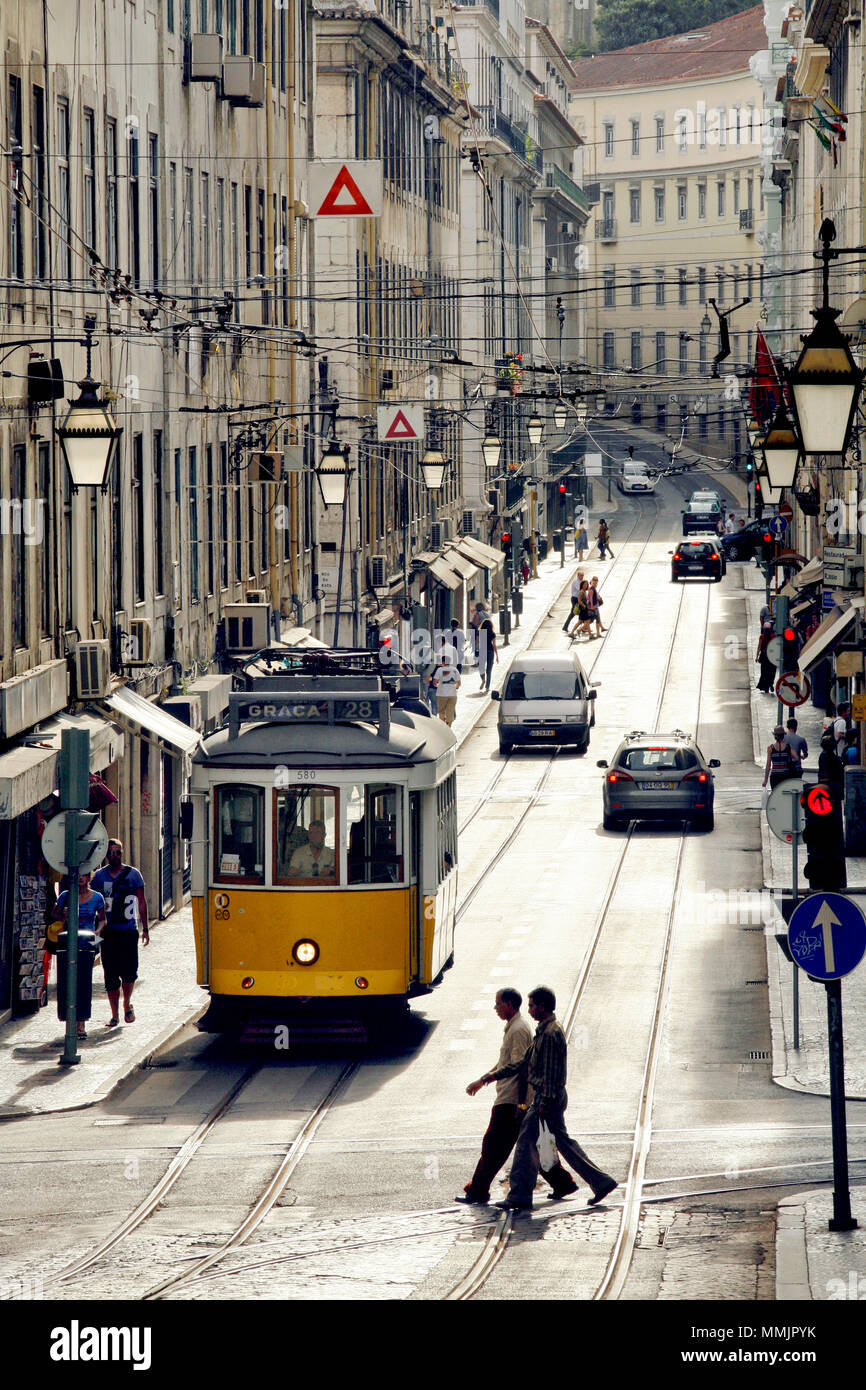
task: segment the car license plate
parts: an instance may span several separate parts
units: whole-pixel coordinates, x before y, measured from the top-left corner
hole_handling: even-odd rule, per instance
[[[688,562],[685,568],[691,572],[698,572],[702,571],[704,567],[701,562]]]
[[[677,784],[673,782],[668,782],[656,781],[654,782],[641,782],[638,784],[640,789],[645,790],[673,790]]]
[[[556,730],[552,728],[548,729],[534,729],[530,731],[532,737],[555,737]]]

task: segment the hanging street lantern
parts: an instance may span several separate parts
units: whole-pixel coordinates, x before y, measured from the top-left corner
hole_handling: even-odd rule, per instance
[[[555,427],[559,430],[564,430],[567,420],[567,409],[563,401],[559,400],[554,408],[553,415]]]
[[[536,410],[530,418],[527,425],[527,432],[530,446],[534,448],[538,447],[541,443],[544,430],[544,424]]]
[[[481,445],[483,458],[488,469],[495,470],[499,467],[503,448],[501,439],[493,430],[488,428]]]
[[[70,405],[63,423],[57,427],[57,433],[69,472],[73,493],[81,487],[99,487],[104,493],[107,489],[110,470],[122,431],[117,425],[106,401],[99,396],[97,382],[91,377],[91,360],[93,343],[92,326],[96,322],[87,318],[85,322],[87,360],[85,378],[79,383],[80,397]]]
[[[769,426],[761,446],[764,468],[771,488],[780,488],[787,489],[793,486],[800,457],[800,447],[798,438],[792,422],[784,405],[781,404]]]
[[[447,462],[443,453],[438,447],[426,448],[420,462],[420,465],[426,487],[430,491],[437,491],[442,487],[447,467]]]
[[[347,455],[335,439],[330,439],[316,471],[324,504],[327,507],[345,504],[348,477],[351,470],[348,467]]]

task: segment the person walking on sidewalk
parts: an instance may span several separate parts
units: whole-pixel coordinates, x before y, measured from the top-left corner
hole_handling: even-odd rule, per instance
[[[600,560],[604,561],[609,553],[610,558],[615,558],[609,543],[610,541],[610,531],[605,519],[602,518],[599,523],[597,538]]]
[[[467,1205],[488,1203],[490,1195],[490,1185],[514,1148],[527,1107],[522,1101],[520,1079],[513,1077],[498,1082],[489,1124],[482,1141],[482,1153],[472,1178],[456,1201]],[[496,993],[494,1006],[496,1014],[506,1024],[497,1066],[504,1066],[512,1062],[521,1062],[532,1044],[532,1031],[520,1012],[523,997],[515,988],[503,988]],[[543,1174],[552,1188],[551,1198],[561,1198],[576,1190],[577,1185],[560,1163]],[[473,1096],[483,1087],[483,1080],[469,1083],[466,1089],[468,1095]]]
[[[504,1209],[529,1210],[532,1206],[532,1195],[539,1168],[537,1144],[541,1124],[545,1123],[553,1137],[558,1153],[593,1190],[589,1205],[595,1205],[618,1186],[618,1181],[594,1165],[579,1145],[565,1130],[564,1115],[568,1102],[566,1089],[567,1069],[567,1042],[563,1031],[555,1016],[556,997],[551,989],[540,985],[529,994],[529,1013],[538,1025],[532,1045],[522,1061],[508,1063],[481,1078],[483,1084],[519,1075],[524,1072],[532,1092],[532,1099],[521,1127],[512,1164],[510,1189],[507,1198],[496,1205]]]
[[[80,873],[78,878],[79,890],[78,925],[79,931],[95,931],[97,936],[101,936],[105,927],[106,919],[106,906],[104,896],[92,887],[91,873]],[[68,902],[69,894],[67,889],[60,893],[52,915],[52,921],[61,922],[66,930],[68,923]],[[85,1017],[78,1015],[77,1022],[77,1035],[79,1039],[86,1039],[86,1023],[90,1016],[89,1008]]]
[[[844,765],[836,750],[836,741],[831,728],[823,733],[821,740],[821,751],[818,761],[818,780],[825,783],[834,784],[841,790],[844,786]]]
[[[577,598],[577,613],[578,621],[571,634],[571,642],[581,633],[592,639],[590,624],[589,585],[585,578],[581,583]]]
[[[792,717],[787,720],[787,730],[785,742],[791,750],[796,760],[796,767],[797,775],[802,774],[802,764],[808,754],[808,747],[807,740],[797,732],[798,728],[798,722],[796,718]]]
[[[140,927],[143,946],[149,945],[148,915],[144,880],[138,869],[123,862],[123,846],[119,840],[113,839],[108,843],[107,864],[94,875],[94,888],[103,895],[106,905],[106,925],[102,935],[102,963],[106,990],[111,1010],[108,1028],[117,1027],[119,1020],[119,999],[122,988],[125,1021],[128,1025],[135,1021],[132,996],[138,972],[138,944]]]
[[[589,611],[589,621],[595,623],[596,631],[594,636],[599,637],[607,630],[602,624],[600,617],[600,607],[603,601],[598,589],[598,576],[593,576],[590,582],[587,592]]]
[[[760,677],[756,688],[763,693],[773,694],[776,672],[776,664],[769,659],[767,652],[768,646],[775,634],[774,624],[771,618],[763,619],[755,660],[760,666]]]
[[[456,664],[458,672],[462,673],[465,656],[466,636],[465,632],[461,628],[457,619],[452,619],[450,623],[450,639],[456,654]]]
[[[449,728],[453,724],[456,714],[457,692],[461,684],[461,680],[454,657],[454,648],[446,647],[440,652],[439,663],[433,678],[437,694],[438,716]]]
[[[786,740],[786,732],[783,726],[777,726],[773,733],[773,742],[768,747],[763,784],[764,788],[769,783],[771,791],[782,782],[798,775],[799,767],[796,757]]]
[[[495,631],[492,620],[486,613],[478,629],[478,666],[482,690],[489,691],[494,661],[499,662]]]
[[[588,542],[588,537],[585,523],[581,520],[575,533],[574,546],[574,553],[579,562],[583,562],[584,558],[584,552],[589,549]]]

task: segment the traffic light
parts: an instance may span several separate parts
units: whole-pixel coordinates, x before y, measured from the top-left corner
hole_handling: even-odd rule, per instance
[[[754,463],[753,459],[750,455],[746,460],[745,467],[745,471],[747,475],[752,475],[754,468]]]
[[[561,497],[563,497],[567,491],[566,483],[561,483],[559,486],[559,492]]]
[[[812,890],[829,891],[844,891],[847,885],[845,855],[844,828],[841,799],[841,790],[836,783],[819,782],[805,789],[800,801],[806,814],[803,840],[808,850],[808,858],[804,872]]]
[[[782,630],[783,652],[781,675],[795,673],[799,668],[798,664],[799,652],[799,643],[796,631],[791,626],[787,626]]]
[[[512,553],[512,537],[510,532],[504,531],[501,534],[501,549],[506,558],[510,560]]]
[[[761,548],[762,562],[766,564],[771,563],[775,557],[775,542],[772,533],[764,530],[761,534]]]

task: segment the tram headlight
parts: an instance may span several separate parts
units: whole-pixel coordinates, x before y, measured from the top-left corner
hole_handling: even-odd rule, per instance
[[[296,942],[292,949],[292,955],[296,962],[303,966],[309,966],[316,962],[319,956],[319,947],[314,941],[307,939],[303,939]]]

